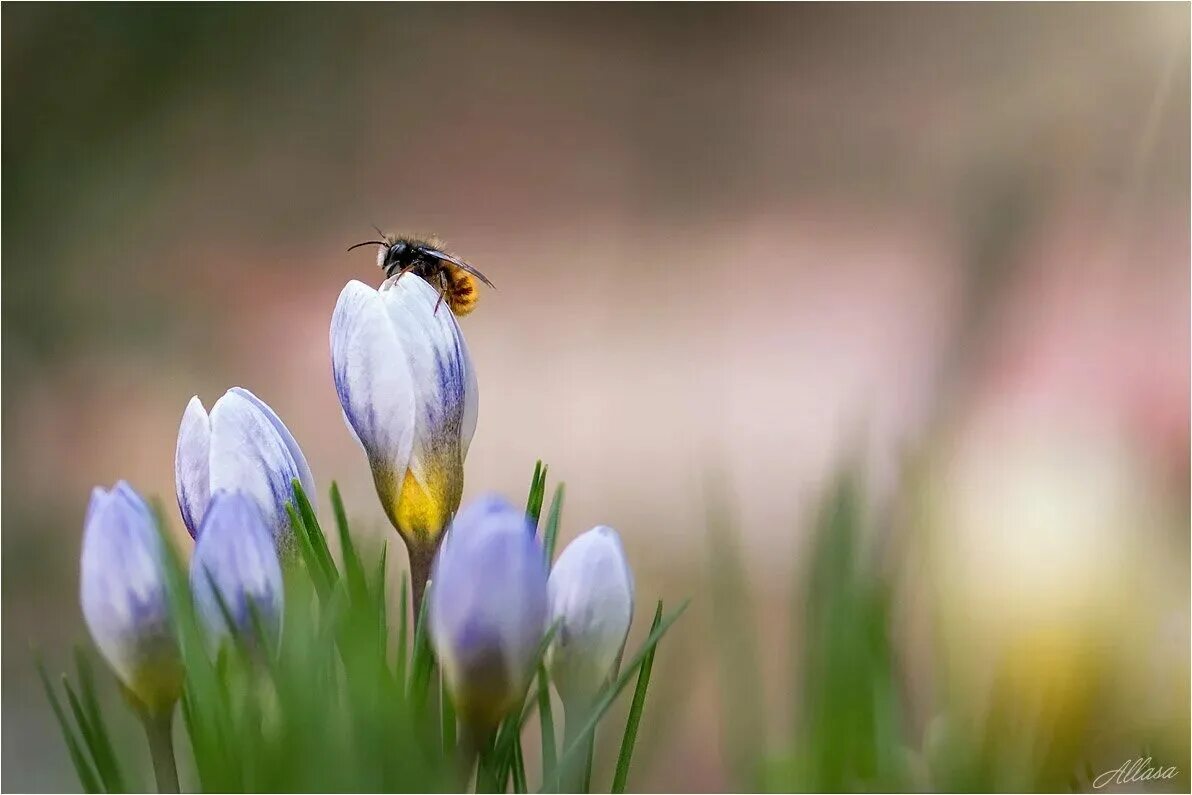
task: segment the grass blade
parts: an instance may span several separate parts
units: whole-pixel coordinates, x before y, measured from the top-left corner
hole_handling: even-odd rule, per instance
[[[425,706],[432,672],[434,667],[434,657],[429,641],[426,624],[428,599],[424,598],[416,621],[413,646],[411,654],[411,665],[408,692],[416,706],[420,708]]]
[[[353,599],[362,600],[367,593],[367,585],[365,579],[363,565],[352,539],[345,510],[337,483],[333,481],[329,491],[342,552],[344,576]]]
[[[526,793],[528,788],[525,768],[523,751],[520,736],[513,742],[513,751],[512,770],[513,788],[515,793]]]
[[[446,686],[445,679],[440,675],[439,680],[440,716],[441,734],[444,753],[450,756],[454,752],[457,740],[456,714],[452,700]]]
[[[553,774],[557,764],[553,712],[551,703],[549,679],[544,664],[540,662],[537,671],[537,688],[538,710],[541,732],[543,781],[548,780]]]
[[[327,599],[331,585],[327,582],[323,568],[319,561],[312,545],[310,534],[297,509],[291,503],[287,503],[285,507],[299,550],[300,555],[307,571],[321,599]]]
[[[81,648],[75,647],[75,654],[81,702],[96,741],[92,749],[100,775],[108,791],[127,791],[115,753],[95,695],[94,678],[90,664]]]
[[[543,538],[544,551],[548,566],[553,561],[563,505],[565,491],[564,484],[560,483],[556,488],[548,513]]]
[[[615,770],[611,791],[614,795],[624,792],[644,706],[657,645],[648,651],[640,669]],[[661,623],[663,612],[663,602],[659,599],[650,632],[655,632]]]
[[[326,543],[326,539],[310,502],[302,487],[300,480],[296,478],[292,481],[293,491],[295,502],[307,531],[314,556],[328,583],[333,585],[338,579],[338,572]]]
[[[83,789],[88,793],[97,793],[102,791],[95,772],[83,752],[49,680],[41,660],[37,659],[35,664],[45,692],[59,725],[71,759]]]
[[[535,466],[528,498],[526,512],[527,516],[533,524],[536,535],[543,504],[547,469],[539,459]]]
[[[408,574],[403,571],[400,584],[399,611],[397,670],[397,681],[405,687],[411,652],[408,648],[408,611],[409,591]]]

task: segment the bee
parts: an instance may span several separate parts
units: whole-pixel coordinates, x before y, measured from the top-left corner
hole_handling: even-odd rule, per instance
[[[455,315],[461,317],[473,311],[478,300],[477,279],[489,287],[495,287],[483,274],[464,261],[442,250],[438,240],[425,241],[412,238],[387,236],[378,229],[381,239],[365,241],[349,247],[348,251],[367,245],[378,245],[377,263],[389,278],[396,274],[398,279],[411,272],[439,291],[439,299],[436,303],[435,312],[444,301]]]

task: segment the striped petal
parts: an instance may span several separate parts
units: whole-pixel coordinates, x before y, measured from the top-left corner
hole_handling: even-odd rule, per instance
[[[293,500],[292,481],[301,474],[285,440],[272,423],[258,408],[256,402],[234,391],[230,391],[218,400],[210,413],[211,433],[211,463],[210,486],[212,493],[220,491],[242,491],[256,501],[275,539],[284,546],[288,543],[289,523],[285,505]]]
[[[552,677],[564,702],[586,705],[608,677],[623,648],[632,620],[634,600],[634,583],[618,534],[611,527],[599,526],[577,537],[564,550],[552,569],[549,580],[550,623],[559,623],[559,628],[550,651],[550,665]]]
[[[219,492],[213,498],[204,520],[191,564],[191,587],[200,616],[211,635],[218,638],[234,633],[253,638],[255,620],[275,643],[279,635],[283,608],[282,573],[270,530],[255,500],[242,493]]]
[[[342,291],[333,314],[330,337],[333,378],[347,424],[367,454],[381,500],[392,520],[413,445],[415,422],[415,396],[406,355],[377,292],[358,281],[351,281]]]
[[[149,507],[127,483],[121,482],[112,490],[94,489],[85,523],[80,568],[80,600],[85,622],[99,651],[125,686],[147,708],[156,712],[170,707],[179,695],[183,678],[170,620],[162,542]]]
[[[175,466],[177,500],[184,523],[192,537],[196,536],[210,496],[210,453],[211,431],[209,418],[199,398],[194,396],[187,405],[182,418],[176,447]]]

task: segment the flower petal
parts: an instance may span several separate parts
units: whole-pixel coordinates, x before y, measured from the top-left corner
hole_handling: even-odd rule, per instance
[[[288,532],[289,524],[285,504],[293,501],[292,481],[299,476],[298,468],[283,439],[272,423],[258,408],[256,403],[233,391],[229,391],[217,401],[211,412],[211,491],[242,491],[256,501],[277,541],[282,542]]]
[[[475,428],[476,408],[476,389],[465,342],[451,309],[440,303],[437,291],[419,277],[407,275],[403,278],[393,278],[383,283],[380,294],[386,311],[404,351],[416,398],[416,429],[409,467],[418,481],[427,489],[435,488],[430,470],[437,468],[458,468],[462,463],[463,454]]]
[[[176,493],[182,519],[192,537],[195,537],[210,496],[210,442],[211,432],[209,418],[199,398],[194,395],[187,405],[180,425],[175,458]]]
[[[429,594],[429,628],[436,653],[463,717],[481,726],[493,724],[524,692],[544,628],[547,608],[546,570],[541,548],[527,528],[525,513],[498,498],[480,500],[459,511],[436,561]]]
[[[317,500],[316,486],[311,470],[299,445],[289,430],[272,408],[250,391],[241,387],[234,387],[229,391],[251,401],[270,422],[274,426],[290,454],[305,492],[313,503]]]
[[[242,493],[218,492],[212,499],[192,558],[190,580],[199,614],[211,634],[218,637],[231,633],[246,633],[252,638],[254,611],[263,628],[275,641],[280,630],[283,606],[282,574],[278,557],[269,528],[255,500]],[[228,627],[223,611],[225,607],[236,626]]]
[[[123,481],[110,492],[94,490],[85,525],[80,566],[80,601],[85,621],[99,651],[127,688],[151,709],[164,708],[175,701],[181,686],[181,673],[169,616],[162,542],[147,504]]]
[[[607,678],[624,645],[633,615],[634,589],[633,578],[616,531],[606,526],[599,526],[575,538],[564,550],[552,569],[549,581],[550,623],[559,622],[560,627],[550,650],[550,669],[561,698],[566,702],[583,701],[592,697]]]
[[[348,424],[366,452],[375,473],[382,467],[399,487],[408,464],[414,437],[415,419],[415,402],[407,360],[402,345],[387,317],[378,293],[360,282],[351,280],[341,293],[333,314],[330,333],[331,354],[334,382]]]

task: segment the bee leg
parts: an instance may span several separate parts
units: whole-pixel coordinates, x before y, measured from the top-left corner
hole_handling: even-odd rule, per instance
[[[402,268],[396,275],[395,282],[415,267],[415,263]]]
[[[444,282],[445,281],[441,273],[438,278],[439,296],[433,314],[437,314],[439,307],[443,301],[448,288]]]

